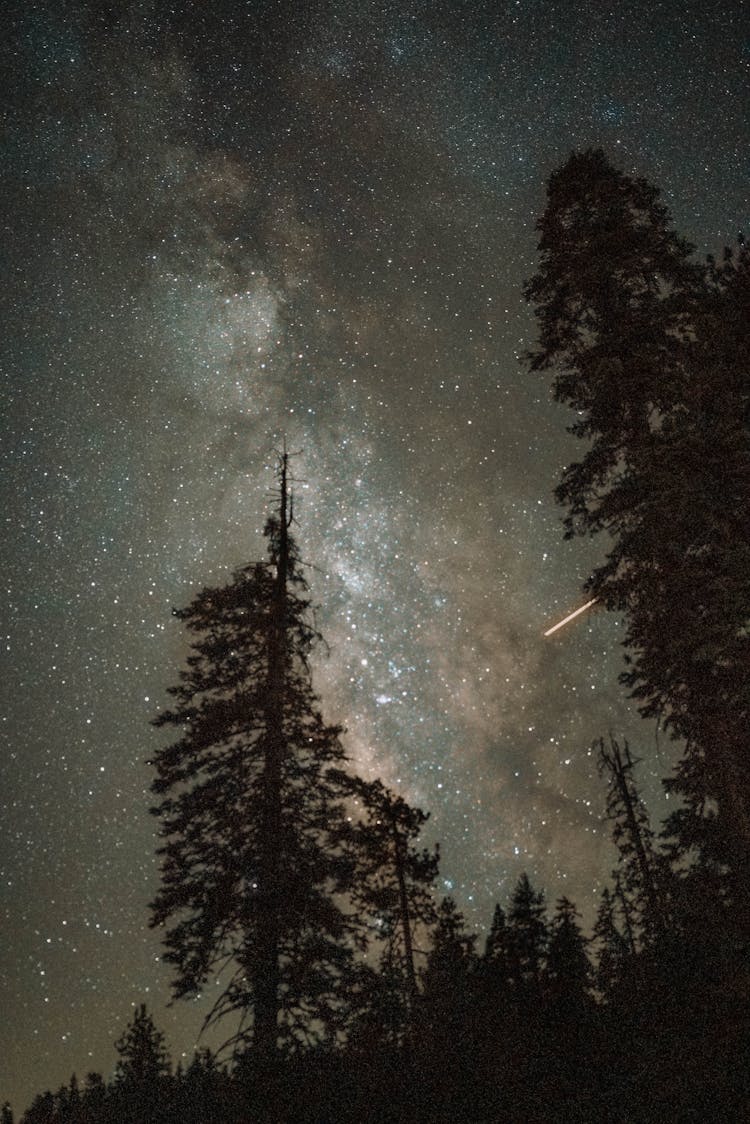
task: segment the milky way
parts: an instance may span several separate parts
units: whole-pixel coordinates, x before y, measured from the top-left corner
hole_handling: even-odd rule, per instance
[[[149,726],[186,652],[172,608],[262,553],[275,453],[284,437],[295,451],[296,532],[330,654],[314,666],[325,717],[347,725],[346,746],[358,765],[430,811],[429,838],[442,842],[442,883],[479,931],[524,868],[552,901],[567,892],[588,920],[612,862],[590,743],[609,730],[632,741],[654,809],[672,749],[638,718],[618,687],[620,623],[596,608],[548,640],[542,632],[574,606],[604,543],[564,543],[551,494],[560,470],[577,452],[545,383],[519,362],[535,331],[520,288],[536,268],[534,227],[548,175],[574,147],[603,146],[616,165],[660,183],[679,228],[704,250],[720,250],[747,221],[746,134],[750,24],[740,5],[599,3],[350,4],[335,0],[303,9],[215,2],[159,22],[160,5],[122,4],[104,21],[95,4],[27,4],[4,48],[13,100],[6,109],[3,319],[6,630],[0,883],[3,923],[0,1094],[21,1110],[36,1091],[114,1064],[112,1045],[136,1002],[148,1001],[176,1056],[193,1050],[201,1005],[165,1009],[169,978],[146,917],[157,879],[146,762],[159,737]]]

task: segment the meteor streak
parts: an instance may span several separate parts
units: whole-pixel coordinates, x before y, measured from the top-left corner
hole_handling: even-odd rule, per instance
[[[544,632],[545,637],[549,636],[577,617],[589,608],[595,604],[597,599],[593,598],[566,616],[560,621]]]

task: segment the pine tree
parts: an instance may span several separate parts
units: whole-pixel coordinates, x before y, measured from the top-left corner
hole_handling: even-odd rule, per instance
[[[278,514],[267,522],[268,560],[241,568],[227,587],[203,589],[186,609],[174,612],[195,638],[180,684],[170,690],[178,704],[155,719],[157,727],[177,727],[180,739],[154,756],[157,777],[151,788],[161,801],[154,810],[161,822],[162,885],[152,907],[152,925],[165,926],[166,960],[175,968],[174,996],[198,996],[205,984],[226,970],[230,976],[206,1021],[237,1015],[240,1024],[229,1040],[236,1047],[251,1042],[259,1064],[272,1070],[278,1046],[336,1034],[343,1002],[342,983],[364,938],[361,925],[346,906],[353,871],[339,843],[346,794],[340,778],[345,759],[338,727],[324,723],[311,682],[309,659],[320,637],[311,623],[307,590],[291,528],[287,453],[281,458]]]
[[[486,939],[484,953],[482,960],[484,965],[492,966],[493,972],[499,979],[507,980],[510,970],[510,949],[511,937],[505,914],[501,906],[496,903],[490,928]]]
[[[99,1124],[111,1117],[107,1107],[108,1090],[101,1074],[97,1072],[92,1071],[87,1074],[83,1091],[83,1097],[84,1119],[87,1124]]]
[[[598,748],[597,763],[600,775],[606,775],[608,780],[606,814],[612,825],[612,838],[618,852],[618,893],[628,900],[627,924],[632,933],[636,924],[644,940],[648,943],[664,930],[668,922],[668,904],[666,898],[666,867],[654,848],[654,834],[650,826],[648,812],[637,788],[634,773],[637,762],[632,756],[626,740],[621,747],[612,735],[608,747],[602,738],[591,748]]]
[[[421,992],[417,1009],[415,1048],[417,1072],[425,1079],[431,1103],[440,1104],[444,1119],[471,1119],[466,1106],[473,1084],[470,1071],[475,1054],[475,998],[477,959],[475,951],[476,936],[467,931],[465,919],[451,897],[444,897],[438,906],[437,919],[432,931],[432,944],[421,978]]]
[[[566,508],[566,535],[608,532],[610,547],[605,563],[596,569],[585,587],[602,605],[626,612],[627,669],[622,677],[646,717],[657,717],[687,748],[670,786],[687,801],[687,811],[669,822],[682,861],[700,856],[728,874],[726,890],[750,928],[750,767],[745,745],[750,705],[750,396],[748,303],[750,299],[750,261],[746,248],[704,268],[689,261],[690,247],[673,232],[656,187],[615,170],[600,151],[576,153],[550,179],[547,208],[539,224],[541,268],[525,290],[537,309],[541,342],[528,359],[533,370],[554,370],[554,395],[577,412],[570,431],[590,442],[582,461],[565,469],[556,496]]]
[[[502,906],[496,903],[483,954],[476,965],[476,983],[474,989],[474,1019],[479,1033],[477,1045],[484,1062],[485,1072],[492,1073],[497,1063],[497,1052],[504,1034],[505,1025],[515,1010],[511,979],[512,968],[511,935]]]
[[[341,776],[342,784],[347,786],[363,816],[346,827],[345,839],[350,850],[355,871],[353,898],[362,915],[372,919],[375,939],[382,947],[381,965],[391,979],[401,976],[403,983],[403,999],[406,1011],[413,1007],[418,991],[415,958],[415,939],[417,930],[433,923],[436,917],[433,888],[438,872],[439,850],[416,849],[415,843],[429,816],[420,809],[412,807],[378,781],[371,782]]]
[[[42,1094],[38,1094],[33,1100],[31,1105],[22,1118],[22,1124],[56,1124],[56,1112],[55,1099],[53,1095],[50,1091],[46,1091]]]
[[[165,1043],[164,1035],[157,1029],[145,1004],[140,1004],[122,1035],[115,1043],[115,1048],[119,1056],[115,1071],[115,1080],[119,1085],[150,1089],[158,1085],[161,1080],[171,1073],[171,1064]]]
[[[453,898],[446,895],[438,905],[436,921],[432,936],[432,947],[428,955],[427,964],[423,974],[426,987],[443,978],[456,980],[463,977],[472,970],[475,962],[474,948],[476,943],[476,936],[467,932],[464,916],[458,909]]]
[[[667,623],[664,611],[653,623],[654,637],[633,669],[630,680],[643,695],[643,683],[663,683],[661,672],[668,658],[673,672],[668,691],[663,686],[657,701],[669,706],[669,723],[674,733],[686,741],[686,751],[667,787],[685,799],[685,810],[669,819],[667,829],[683,857],[692,853],[716,874],[729,872],[720,893],[730,896],[743,914],[746,934],[750,931],[750,760],[747,753],[747,730],[750,717],[750,374],[750,252],[741,239],[736,253],[726,250],[721,266],[709,258],[705,296],[696,312],[691,352],[691,378],[680,424],[673,428],[680,466],[690,488],[682,487],[663,468],[660,483],[674,512],[670,533],[675,557],[680,558],[673,575],[669,642],[656,635]]]
[[[614,169],[600,149],[573,154],[549,180],[547,208],[539,221],[541,269],[525,288],[525,296],[535,305],[540,331],[539,347],[528,356],[532,371],[554,369],[554,397],[574,409],[578,417],[569,431],[593,441],[582,462],[566,469],[556,495],[569,509],[566,525],[568,536],[609,528],[630,510],[633,479],[623,466],[629,467],[633,454],[660,424],[661,417],[673,408],[682,374],[680,339],[687,329],[689,299],[697,280],[695,268],[688,262],[691,247],[670,230],[668,212],[659,201],[659,191],[645,180],[627,176]],[[589,584],[600,599],[607,599],[607,569]]]
[[[449,1043],[465,1024],[470,1008],[471,980],[476,968],[475,944],[476,936],[467,932],[464,917],[451,897],[444,897],[438,906],[437,917],[432,934],[432,945],[421,977],[422,991],[420,1005],[425,1025],[429,1026]]]
[[[164,1036],[157,1028],[144,1003],[135,1010],[132,1018],[114,1046],[119,1056],[115,1070],[115,1077],[106,1100],[107,1117],[117,1124],[121,1121],[139,1120],[144,1124],[166,1124],[171,1089],[171,1062],[166,1048]]]
[[[524,993],[531,991],[538,992],[547,949],[549,935],[543,891],[534,890],[526,873],[522,873],[513,891],[508,919],[509,925],[509,948],[511,967],[511,977],[517,989]]]
[[[579,916],[573,903],[566,897],[562,897],[556,904],[555,914],[552,920],[546,960],[546,980],[549,993],[554,1003],[563,1008],[569,1013],[580,1010],[589,999],[588,993],[592,978],[592,970],[586,947],[587,942],[582,933],[578,920]]]
[[[596,989],[605,1000],[612,996],[626,973],[628,963],[633,951],[617,924],[615,898],[606,886],[602,894],[593,931],[593,941],[597,946],[597,960],[593,978]]]

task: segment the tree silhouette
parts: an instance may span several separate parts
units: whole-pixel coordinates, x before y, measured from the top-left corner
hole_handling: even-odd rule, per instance
[[[228,1041],[237,1047],[252,1042],[255,1055],[272,1067],[277,1046],[337,1035],[344,1000],[342,982],[365,938],[362,925],[346,905],[354,870],[340,843],[346,793],[340,776],[345,757],[339,738],[341,727],[324,724],[311,683],[309,656],[320,638],[310,620],[307,590],[291,528],[287,453],[280,462],[278,513],[267,521],[268,559],[238,570],[229,586],[202,590],[187,608],[174,612],[195,638],[179,685],[170,690],[178,705],[155,719],[155,725],[177,727],[180,739],[154,756],[157,777],[151,789],[161,800],[154,810],[161,822],[162,885],[152,906],[152,925],[165,926],[166,960],[176,969],[173,990],[177,997],[198,995],[208,978],[227,972],[229,977],[207,1021],[237,1015],[240,1023]]]
[[[372,918],[375,938],[382,947],[382,964],[391,976],[400,976],[403,981],[403,997],[406,1010],[412,1009],[418,992],[414,945],[417,928],[431,925],[436,915],[432,890],[438,872],[439,850],[416,849],[415,843],[429,816],[420,809],[412,807],[377,780],[373,782],[342,776],[342,783],[347,786],[363,815],[346,825],[344,838],[350,848],[356,873],[353,886],[353,899],[363,915]]]
[[[688,297],[698,284],[698,273],[688,260],[692,248],[669,229],[669,214],[658,198],[658,190],[644,179],[628,177],[615,169],[599,149],[576,153],[549,179],[547,208],[538,223],[541,269],[525,288],[525,295],[535,306],[539,327],[539,345],[528,357],[532,371],[554,370],[553,391],[556,399],[575,409],[577,416],[569,431],[592,442],[582,461],[567,467],[555,495],[569,509],[565,522],[568,535],[610,529],[629,514],[633,500],[631,463],[642,442],[658,429],[661,417],[673,408],[682,374],[681,335],[688,330]],[[619,559],[616,542],[612,561],[589,585],[600,599],[609,600],[607,581],[616,570]]]
[[[656,852],[647,810],[636,785],[634,773],[636,762],[633,758],[626,740],[622,746],[610,735],[609,746],[601,739],[591,748],[597,748],[597,763],[600,775],[606,775],[608,783],[606,814],[612,825],[612,838],[618,852],[618,896],[627,899],[627,925],[633,935],[636,926],[647,943],[663,932],[668,922],[668,905],[666,893],[667,873],[665,863]]]
[[[119,1057],[115,1071],[116,1082],[123,1085],[153,1086],[171,1072],[171,1064],[163,1035],[156,1027],[151,1016],[148,1012],[145,1004],[141,1004],[135,1012],[132,1019],[115,1045]]]
[[[597,960],[593,978],[596,989],[604,999],[608,999],[614,992],[626,973],[629,958],[634,951],[618,926],[616,914],[616,902],[609,888],[605,887],[602,894],[593,931],[593,940],[597,947]]]
[[[554,1003],[568,1012],[580,1011],[589,998],[589,989],[592,979],[592,970],[586,947],[587,943],[577,920],[579,916],[573,903],[565,896],[556,902],[556,909],[551,923],[546,962],[546,980],[549,993]]]
[[[415,1045],[417,1070],[425,1083],[431,1108],[431,1115],[438,1119],[467,1119],[467,1100],[472,1082],[470,1075],[474,1057],[475,986],[477,961],[475,950],[476,936],[468,932],[464,917],[451,897],[444,897],[438,906],[437,919],[432,932],[432,944],[421,979],[422,987],[417,1010]]]
[[[497,1009],[508,1001],[508,988],[513,970],[514,961],[513,950],[513,938],[502,907],[496,903],[491,924],[486,940],[484,953],[480,960],[479,971],[482,982],[482,992]]]
[[[600,150],[576,153],[550,178],[547,207],[539,223],[541,265],[524,292],[536,307],[540,331],[539,345],[528,358],[533,371],[552,369],[554,396],[577,412],[570,431],[590,442],[583,459],[565,469],[555,495],[566,508],[566,535],[608,532],[610,547],[605,561],[585,584],[589,593],[609,608],[626,611],[627,669],[622,676],[645,716],[659,718],[687,747],[670,787],[685,798],[688,808],[668,821],[681,860],[700,854],[729,880],[716,893],[732,896],[746,930],[750,929],[750,772],[745,742],[750,706],[750,396],[748,307],[750,264],[746,247],[703,269],[689,260],[690,247],[671,230],[669,216],[654,185],[615,170]]]
[[[544,893],[533,889],[527,874],[522,873],[513,891],[508,919],[511,979],[524,998],[524,1002],[533,995],[538,995],[549,935],[545,905]]]

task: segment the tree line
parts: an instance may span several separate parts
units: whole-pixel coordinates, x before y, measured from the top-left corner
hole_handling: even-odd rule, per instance
[[[650,824],[629,745],[611,736],[595,743],[617,862],[590,937],[583,934],[575,904],[562,897],[549,917],[543,894],[522,875],[504,908],[497,905],[482,949],[452,899],[435,896],[440,854],[419,844],[427,815],[382,784],[357,775],[343,748],[341,727],[325,723],[311,680],[311,659],[320,640],[295,539],[288,456],[280,457],[277,502],[266,526],[267,558],[237,571],[227,586],[203,589],[177,616],[192,639],[186,664],[155,724],[175,736],[152,759],[161,877],[150,920],[161,931],[175,999],[217,995],[205,1023],[227,1029],[222,1052],[199,1051],[189,1066],[173,1071],[161,1035],[142,1006],[117,1044],[120,1061],[109,1083],[97,1075],[37,1098],[22,1123],[125,1121],[243,1123],[247,1121],[617,1121],[742,1119],[750,1101],[750,761],[747,742],[750,691],[750,394],[748,334],[750,259],[743,240],[720,261],[699,262],[675,231],[654,185],[616,170],[600,150],[575,153],[551,178],[540,230],[540,269],[524,290],[536,309],[540,342],[527,358],[531,372],[551,372],[554,396],[574,409],[573,432],[587,443],[583,459],[565,468],[557,491],[568,536],[603,534],[606,555],[585,586],[591,597],[626,617],[624,683],[648,721],[658,720],[679,742],[682,756],[665,786],[680,799],[659,832]]]

